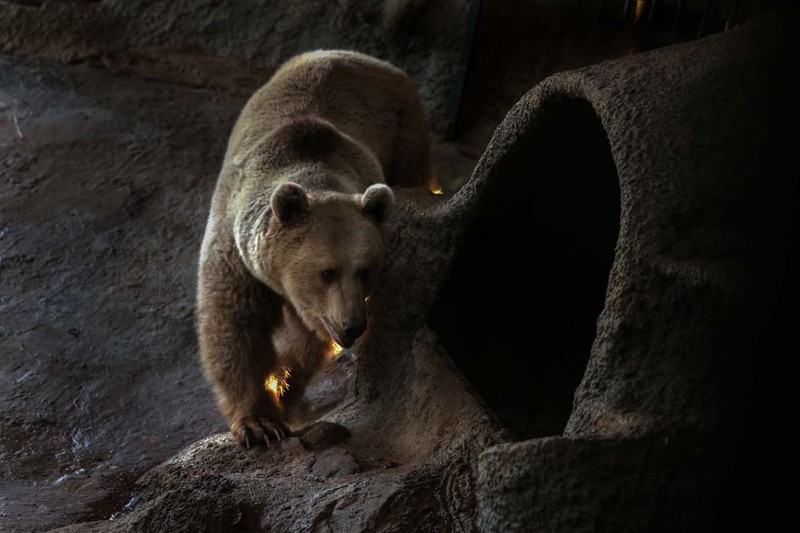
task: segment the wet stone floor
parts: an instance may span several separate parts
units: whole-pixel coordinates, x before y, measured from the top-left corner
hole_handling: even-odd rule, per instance
[[[200,370],[194,334],[193,307],[196,263],[208,206],[229,130],[245,100],[201,90],[112,75],[82,67],[53,67],[0,56],[0,434],[0,531],[40,531],[79,521],[110,516],[125,506],[137,476],[193,441],[226,428]]]

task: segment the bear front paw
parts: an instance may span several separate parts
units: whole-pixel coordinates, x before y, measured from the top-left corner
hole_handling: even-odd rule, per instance
[[[263,417],[259,417],[248,415],[233,423],[230,430],[237,442],[248,449],[257,444],[263,443],[270,447],[270,440],[274,439],[279,441],[291,435],[290,430],[281,422],[275,422]]]

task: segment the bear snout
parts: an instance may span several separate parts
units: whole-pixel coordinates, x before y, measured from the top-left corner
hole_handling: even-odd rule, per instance
[[[346,343],[345,347],[349,347],[366,331],[366,325],[363,320],[353,319],[346,319],[343,323],[343,329],[344,337],[342,340]]]

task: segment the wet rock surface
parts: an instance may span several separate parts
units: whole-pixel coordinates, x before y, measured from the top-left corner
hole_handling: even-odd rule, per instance
[[[2,454],[1,529],[13,531],[42,528],[94,516],[105,518],[127,501],[133,481],[147,469],[196,439],[224,428],[196,360],[193,312],[195,264],[213,178],[226,141],[225,130],[243,102],[235,98],[218,98],[211,93],[111,76],[89,69],[62,69],[0,58],[0,162],[3,178],[0,184],[0,275],[3,287],[0,308],[0,371],[2,375],[0,447]]]

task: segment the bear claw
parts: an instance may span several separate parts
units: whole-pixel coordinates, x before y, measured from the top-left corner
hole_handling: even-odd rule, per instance
[[[245,420],[238,429],[232,431],[239,444],[249,450],[253,446],[257,444],[262,443],[268,447],[272,446],[269,441],[273,439],[278,441],[282,440],[291,434],[289,430],[281,423],[276,423],[264,418],[256,420]]]
[[[261,425],[265,430],[270,431],[275,435],[276,440],[280,441],[288,435],[289,431],[286,427],[281,424],[275,424],[271,422],[267,419],[261,419],[260,421]]]

